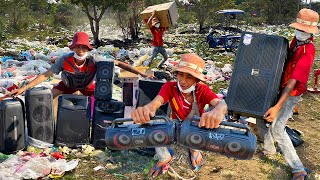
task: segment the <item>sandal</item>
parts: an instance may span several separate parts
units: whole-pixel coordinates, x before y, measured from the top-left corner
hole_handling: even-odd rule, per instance
[[[168,148],[169,154],[170,152],[171,157],[166,163],[158,161],[158,162],[154,164],[152,168],[150,168],[149,172],[151,177],[155,178],[156,177],[167,172],[168,171],[170,167],[170,163],[172,162],[174,153],[172,149]],[[162,163],[165,163],[161,165],[158,165]]]
[[[191,150],[187,151],[189,152],[189,158],[190,164],[192,167],[194,171],[199,171],[203,165],[204,164],[203,159],[200,164],[194,166],[192,163],[192,159],[193,160],[196,162],[198,160],[200,153],[200,151],[197,151],[197,155],[195,156],[194,157],[191,151]]]
[[[304,171],[308,174],[301,174],[293,178],[292,179],[292,180],[296,180],[302,177],[303,177],[304,180],[306,180],[308,175],[312,172],[307,168],[304,168]]]

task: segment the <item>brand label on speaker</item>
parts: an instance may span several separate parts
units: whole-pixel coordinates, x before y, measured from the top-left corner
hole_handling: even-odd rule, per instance
[[[247,45],[251,44],[252,36],[252,34],[245,34],[243,40],[243,44]]]
[[[132,134],[133,136],[144,135],[145,133],[145,128],[134,128],[136,129],[132,129]]]
[[[252,68],[251,75],[255,76],[259,76],[259,72],[260,73],[259,69],[253,69]]]
[[[210,139],[223,140],[225,136],[224,134],[216,133],[211,133],[210,131],[209,136]]]

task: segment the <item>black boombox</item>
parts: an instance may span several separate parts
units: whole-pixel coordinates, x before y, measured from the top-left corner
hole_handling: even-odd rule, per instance
[[[184,121],[181,126],[178,141],[178,145],[179,144],[187,148],[189,148],[214,152],[231,157],[239,159],[251,159],[256,149],[256,138],[250,131],[246,125],[234,123],[230,122],[222,121],[219,127],[214,129],[200,128],[199,129],[198,124],[200,119],[199,117],[195,117],[190,120]]]
[[[119,118],[114,120],[109,128],[107,128],[105,136],[106,145],[109,149],[116,150],[120,150],[138,148],[147,148],[168,146],[175,143],[176,131],[176,127],[174,122],[169,120],[164,116],[155,116],[146,124],[133,124],[132,118]],[[131,122],[129,123],[125,122]]]

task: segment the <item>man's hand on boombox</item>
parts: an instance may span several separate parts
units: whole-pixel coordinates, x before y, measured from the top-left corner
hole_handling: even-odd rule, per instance
[[[223,113],[218,110],[214,109],[208,112],[203,113],[200,119],[199,127],[212,128],[218,128],[224,116],[224,113]]]
[[[136,123],[144,124],[150,121],[150,117],[154,117],[155,115],[155,110],[154,110],[150,107],[152,106],[146,105],[142,107],[139,107],[135,110],[131,112],[131,116],[132,120]]]

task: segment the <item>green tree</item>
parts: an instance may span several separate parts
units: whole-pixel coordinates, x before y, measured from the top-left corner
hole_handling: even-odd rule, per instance
[[[300,5],[301,1],[299,0],[271,0],[267,1],[263,0],[246,0],[239,5],[240,8],[250,13],[255,11],[256,12],[262,17],[265,23],[270,24],[279,24],[288,23],[292,21],[299,9],[298,8]]]
[[[27,23],[23,20],[25,20],[29,17],[31,10],[28,8],[29,2],[28,0],[7,0],[0,3],[0,7],[1,11],[3,11],[5,15],[5,19],[8,20],[8,27],[15,31],[19,31],[24,27],[26,27]]]
[[[234,1],[235,0],[192,0],[188,1],[192,4],[191,7],[191,11],[193,11],[197,20],[199,24],[199,31],[202,31],[204,27],[205,22],[209,17],[214,16],[214,13],[219,10],[222,9],[232,8],[235,6]]]
[[[132,39],[137,39],[140,30],[140,26],[141,22],[139,14],[143,9],[143,0],[129,0],[120,2],[114,4],[113,7],[114,13],[115,11],[114,17],[118,26],[121,28],[123,33],[126,39],[130,35]]]
[[[82,9],[86,14],[89,20],[91,32],[92,32],[94,40],[94,44],[98,46],[100,45],[99,35],[100,29],[100,22],[107,9],[113,6],[113,4],[117,3],[118,2],[122,2],[123,0],[116,1],[116,2],[112,0],[70,0],[72,4],[75,4],[81,7]]]

